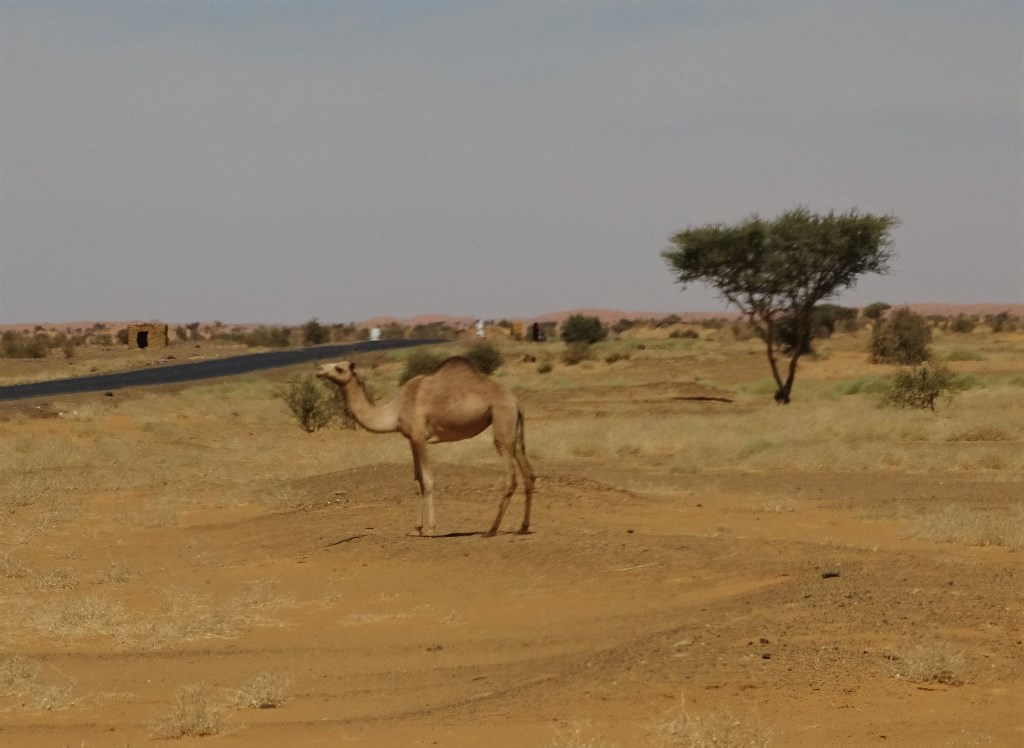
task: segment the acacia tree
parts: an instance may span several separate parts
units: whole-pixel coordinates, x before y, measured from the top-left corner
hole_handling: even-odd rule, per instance
[[[809,349],[813,334],[812,313],[816,304],[852,286],[863,273],[887,273],[892,256],[890,232],[898,220],[890,215],[876,216],[852,210],[844,214],[817,215],[799,206],[770,221],[753,216],[735,225],[715,224],[688,228],[671,238],[673,246],[662,253],[683,288],[697,281],[716,288],[724,300],[742,310],[766,345],[767,357],[777,386],[775,401],[788,404],[800,356]],[[784,317],[789,317],[796,346],[780,347],[778,325]],[[788,355],[788,363],[779,359]]]

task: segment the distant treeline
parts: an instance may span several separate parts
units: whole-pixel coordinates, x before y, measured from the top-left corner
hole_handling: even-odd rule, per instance
[[[229,326],[217,321],[207,324],[196,322],[172,327],[171,344],[205,341],[220,341],[257,348],[279,348],[368,340],[371,335],[371,328],[354,324],[323,324],[314,318],[300,326]],[[57,350],[70,359],[79,347],[94,346],[105,348],[128,344],[128,328],[111,329],[104,323],[97,323],[88,328],[68,328],[58,331],[41,327],[4,331],[0,337],[0,358],[45,358]],[[814,311],[814,338],[826,338],[837,332],[856,332],[886,317],[893,306],[879,302],[859,309],[829,304],[818,305]],[[606,327],[612,334],[621,334],[629,330],[675,328],[670,335],[677,337],[693,335],[694,328],[711,329],[731,328],[737,339],[754,335],[745,321],[732,318],[711,318],[687,323],[680,315],[671,314],[661,318],[621,319]],[[1024,318],[1005,312],[986,315],[930,315],[925,317],[933,328],[947,332],[967,334],[984,325],[994,333],[1024,331]],[[379,327],[380,339],[449,339],[473,334],[473,329],[442,322],[412,325],[392,322]],[[488,328],[511,340],[530,339],[530,325],[502,319],[486,321]],[[559,324],[554,322],[540,322],[538,326],[544,340],[558,340]]]

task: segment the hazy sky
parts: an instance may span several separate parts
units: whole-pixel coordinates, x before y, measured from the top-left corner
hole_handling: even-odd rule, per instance
[[[869,0],[676,0],[342,1],[0,2],[0,323],[126,318],[298,323],[315,316],[326,322],[429,313],[516,318],[579,306],[670,312],[721,309],[714,292],[696,286],[682,293],[660,255],[671,235],[690,225],[775,215],[794,206],[896,214],[898,259],[891,277],[868,277],[838,302],[1024,302],[1024,1]]]

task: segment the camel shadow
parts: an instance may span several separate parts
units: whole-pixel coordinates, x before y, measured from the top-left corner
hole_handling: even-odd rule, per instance
[[[474,537],[494,537],[515,535],[520,536],[532,535],[532,532],[523,533],[519,531],[500,531],[493,536],[488,536],[487,532],[483,531],[459,531],[429,535],[411,532],[407,533],[408,537],[427,539],[444,539]]]

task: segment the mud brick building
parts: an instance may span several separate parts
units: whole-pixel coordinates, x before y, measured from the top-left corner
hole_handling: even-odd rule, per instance
[[[128,324],[128,343],[130,347],[143,349],[149,347],[167,347],[169,343],[168,325],[160,323],[144,323],[140,324]]]

